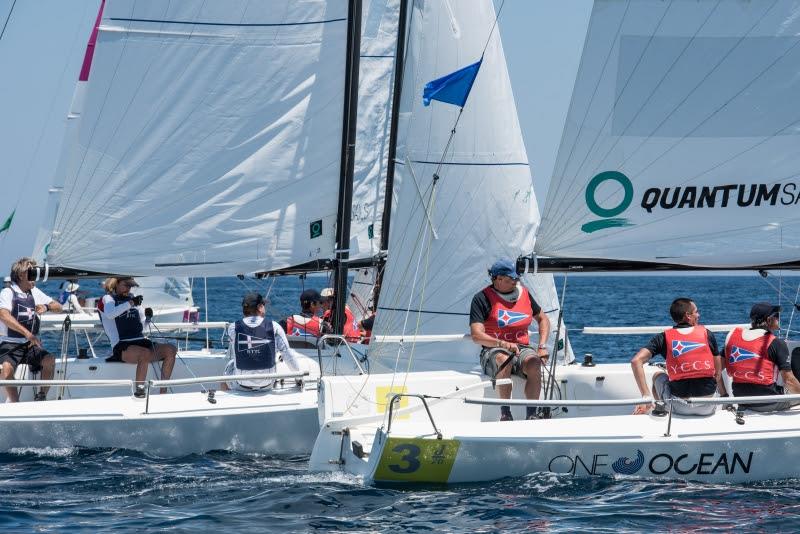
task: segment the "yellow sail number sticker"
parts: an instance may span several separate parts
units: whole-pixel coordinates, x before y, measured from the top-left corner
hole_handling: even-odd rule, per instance
[[[442,483],[447,482],[459,448],[460,442],[456,440],[443,440],[416,438],[395,438],[389,437],[383,451],[374,478],[377,481],[427,482]]]

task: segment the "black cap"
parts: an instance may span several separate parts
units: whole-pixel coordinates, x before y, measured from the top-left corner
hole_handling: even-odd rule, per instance
[[[301,303],[308,302],[308,303],[315,302],[321,302],[322,299],[320,294],[317,290],[313,289],[306,289],[301,293],[300,298]]]
[[[766,302],[760,302],[753,305],[750,312],[750,316],[751,320],[755,320],[767,318],[781,311],[781,307],[776,305],[771,304]]]
[[[245,295],[242,301],[242,306],[248,308],[255,308],[260,305],[265,303],[263,296],[256,292],[250,292]]]

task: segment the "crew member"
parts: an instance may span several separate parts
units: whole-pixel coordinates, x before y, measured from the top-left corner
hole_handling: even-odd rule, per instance
[[[631,361],[632,370],[642,397],[649,397],[644,365],[656,354],[666,357],[666,373],[658,372],[653,377],[652,393],[655,399],[668,401],[673,398],[705,397],[714,396],[718,389],[721,394],[726,393],[721,378],[722,362],[715,339],[712,333],[699,323],[700,314],[694,301],[688,298],[678,298],[673,301],[670,307],[670,315],[675,324],[664,332],[653,337],[647,345],[638,351]],[[677,414],[686,415],[711,415],[715,410],[717,405],[690,405],[680,401],[672,403],[672,411]],[[644,414],[650,411],[652,405],[637,405],[634,414]]]
[[[292,315],[281,321],[280,325],[290,336],[310,336],[319,337],[330,332],[330,326],[325,324],[319,314],[322,309],[322,298],[319,292],[314,289],[306,289],[300,294],[301,313]]]
[[[21,363],[27,363],[32,373],[41,372],[42,380],[51,380],[54,374],[55,360],[52,354],[44,349],[38,335],[40,324],[39,315],[47,311],[62,312],[62,306],[34,286],[35,282],[29,279],[29,269],[37,267],[35,260],[24,256],[11,265],[10,286],[0,290],[0,363],[2,367],[0,373],[0,380],[13,380],[16,368]],[[19,399],[17,387],[6,387],[7,401],[16,403]],[[34,396],[34,400],[41,401],[46,399],[49,387],[43,385]]]
[[[788,346],[784,340],[778,338],[774,333],[780,329],[780,307],[764,302],[753,304],[750,312],[751,328],[735,328],[727,336],[725,346],[725,368],[732,381],[733,396],[749,396],[784,395],[784,387],[777,385],[776,381],[778,376],[782,378],[786,390],[792,394],[800,394],[800,383],[793,374]],[[778,401],[767,404],[744,404],[739,407],[759,411],[784,411],[800,402]]]
[[[279,359],[287,364],[292,372],[309,371],[316,367],[313,361],[290,348],[283,328],[276,322],[265,319],[265,301],[261,294],[255,293],[247,293],[242,300],[243,318],[228,326],[229,348],[229,360],[224,371],[224,375],[238,375],[275,373]],[[241,379],[221,384],[221,389],[261,390],[273,387],[275,382],[271,379]]]
[[[345,303],[345,319],[343,327],[343,335],[348,342],[360,342],[362,334],[358,323],[348,305]],[[336,296],[333,288],[324,288],[321,293],[322,299],[322,305],[324,310],[322,319],[331,325],[333,321],[333,313],[336,303]]]
[[[149,363],[156,361],[162,361],[161,379],[166,380],[170,378],[175,362],[177,349],[173,344],[155,343],[144,337],[145,314],[142,306],[143,296],[131,296],[131,287],[139,287],[133,277],[121,277],[107,279],[104,286],[108,291],[98,308],[103,326],[113,348],[112,355],[106,361],[132,363],[137,364],[135,377],[136,383],[135,396],[140,398],[145,396],[145,383]],[[161,393],[166,393],[166,388],[161,388]]]
[[[59,302],[61,305],[66,307],[68,313],[85,313],[78,298],[77,293],[80,286],[76,281],[67,281],[62,286],[62,291],[59,297]]]
[[[550,321],[526,288],[520,283],[515,264],[509,259],[503,258],[496,261],[489,270],[491,284],[473,296],[470,312],[470,329],[472,341],[483,347],[480,356],[481,367],[488,375],[499,378],[509,378],[512,373],[525,379],[525,398],[530,399],[539,399],[541,388],[541,367],[548,357],[546,342],[549,334]],[[528,329],[534,320],[538,323],[539,343],[535,348],[530,345]],[[510,399],[512,390],[512,385],[500,385],[497,390],[501,398]],[[502,406],[500,420],[509,421],[513,419],[509,406]],[[536,407],[527,407],[527,419],[537,418]]]

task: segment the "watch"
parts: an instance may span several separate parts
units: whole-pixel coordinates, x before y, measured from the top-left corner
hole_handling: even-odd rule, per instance
[[[537,348],[540,350],[543,349],[547,349],[547,346],[545,345],[540,344]]]

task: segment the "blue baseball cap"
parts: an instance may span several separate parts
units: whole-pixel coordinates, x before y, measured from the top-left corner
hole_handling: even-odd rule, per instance
[[[517,272],[515,263],[511,260],[507,258],[500,258],[492,265],[489,271],[489,275],[492,277],[502,275],[510,277],[514,279],[519,279],[519,275]]]

